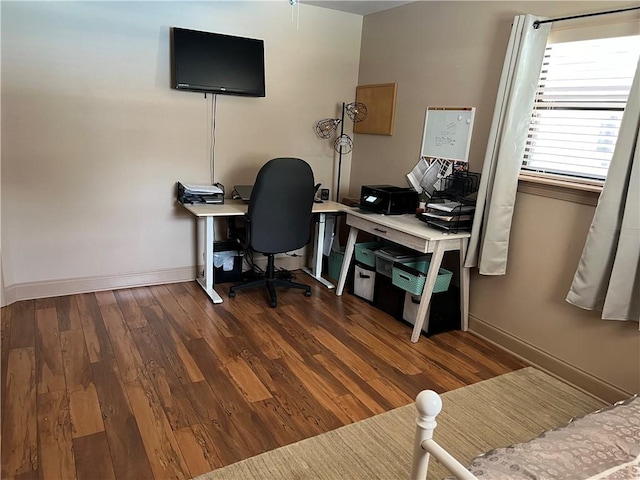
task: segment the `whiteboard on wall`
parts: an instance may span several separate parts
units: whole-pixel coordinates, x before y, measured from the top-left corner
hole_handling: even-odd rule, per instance
[[[428,107],[426,111],[421,153],[421,157],[467,162],[469,153],[475,112],[475,107]]]

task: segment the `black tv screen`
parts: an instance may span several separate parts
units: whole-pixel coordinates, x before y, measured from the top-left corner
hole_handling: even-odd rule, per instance
[[[172,31],[172,87],[180,90],[260,97],[265,97],[264,48],[264,44],[262,40],[191,30],[174,27]]]

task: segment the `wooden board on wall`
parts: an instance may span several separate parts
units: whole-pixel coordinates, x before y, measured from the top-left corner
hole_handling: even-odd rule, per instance
[[[366,104],[367,110],[367,116],[365,120],[354,124],[354,133],[389,135],[393,134],[397,85],[396,83],[382,84],[357,86],[356,91],[356,101]]]

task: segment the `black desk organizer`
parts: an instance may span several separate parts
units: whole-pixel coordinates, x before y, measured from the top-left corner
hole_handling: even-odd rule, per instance
[[[442,180],[443,189],[435,191],[424,212],[418,218],[433,227],[453,233],[471,230],[476,201],[475,194],[479,188],[480,174],[464,171],[457,171]],[[431,204],[442,204],[442,207],[428,206]]]

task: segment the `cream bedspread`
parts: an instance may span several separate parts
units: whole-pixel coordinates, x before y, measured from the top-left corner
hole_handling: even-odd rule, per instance
[[[477,478],[490,480],[517,479],[584,479],[595,480],[640,479],[640,396],[574,420],[566,426],[544,433],[532,441],[490,451],[476,458],[469,469]]]

